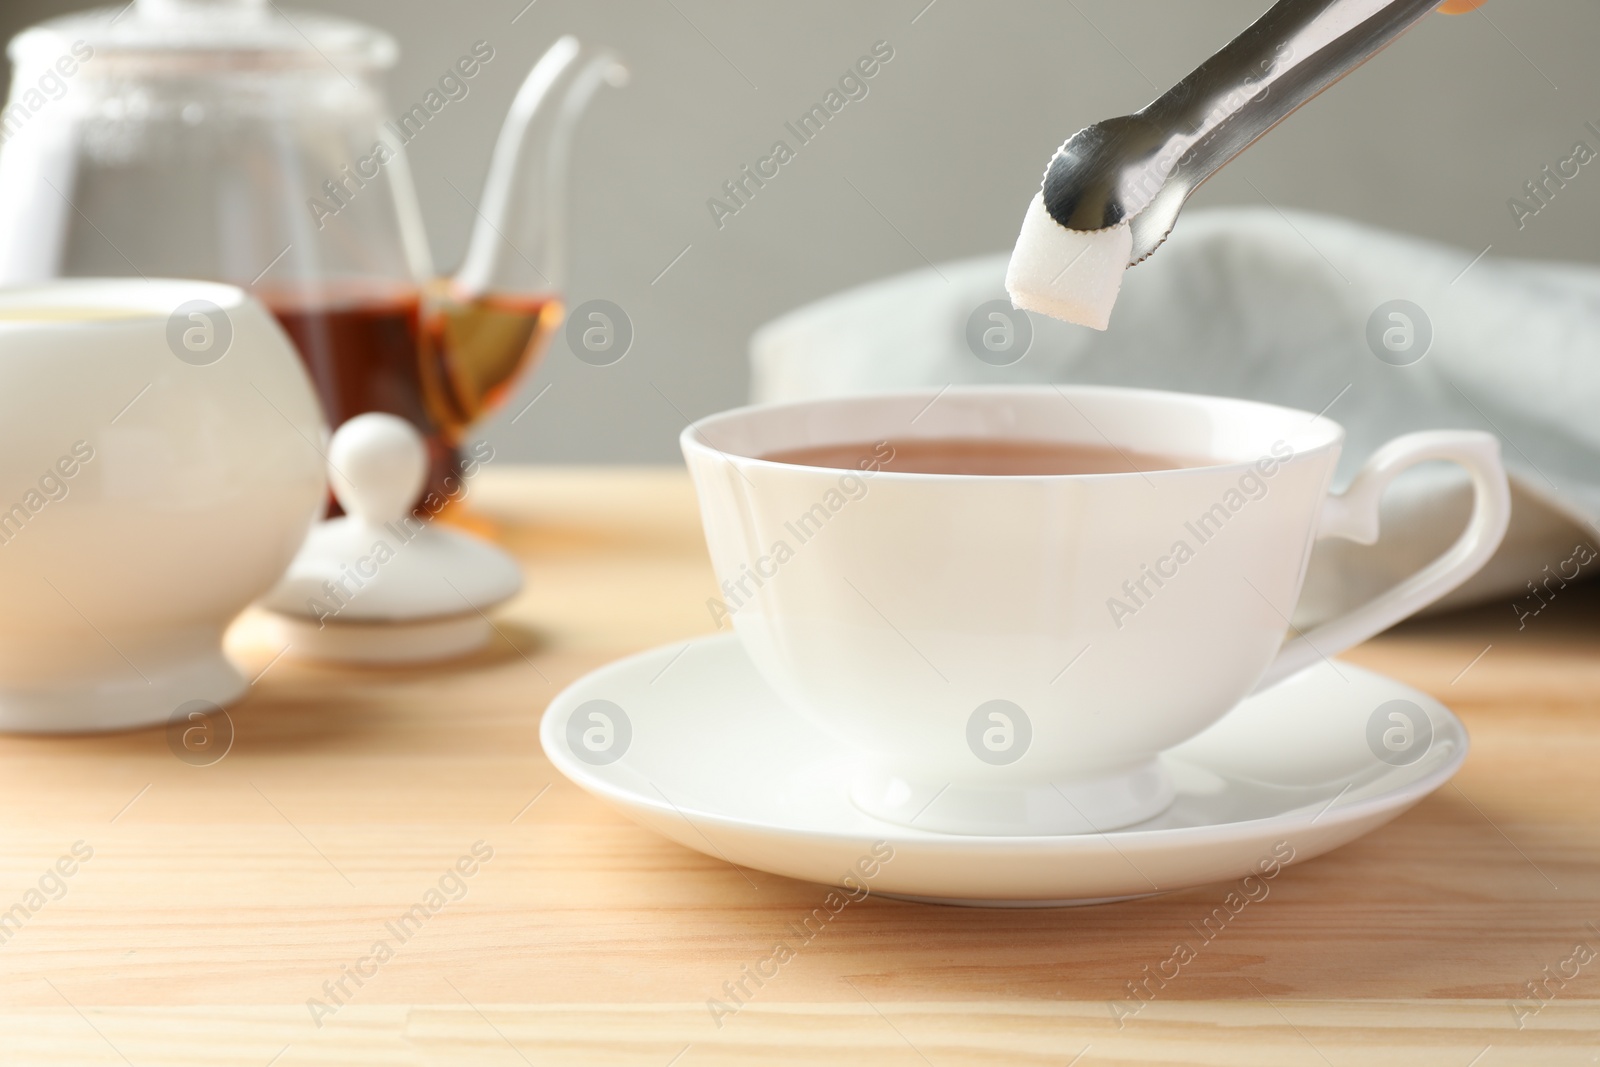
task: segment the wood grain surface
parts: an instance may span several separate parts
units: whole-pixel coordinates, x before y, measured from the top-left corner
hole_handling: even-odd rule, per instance
[[[504,468],[485,472],[472,490],[472,518],[526,565],[526,591],[494,616],[499,634],[489,650],[448,667],[337,669],[282,656],[262,618],[246,614],[230,634],[230,651],[256,681],[231,713],[232,747],[210,766],[180,760],[162,729],[91,738],[0,737],[0,1064],[184,1064],[304,1067],[315,1064],[568,1064],[649,1067],[808,1063],[905,1065],[1296,1064],[1560,1065],[1600,1063],[1600,590],[1571,586],[1521,628],[1509,603],[1407,625],[1346,656],[1437,695],[1466,721],[1475,747],[1457,780],[1390,825],[1332,854],[1291,868],[1135,1015],[1118,1021],[1112,1007],[1219,903],[1227,887],[1208,887],[1110,906],[1036,911],[954,909],[871,898],[847,909],[737,1013],[716,1024],[705,1003],[823,898],[824,888],[729,866],[642,831],[558,777],[539,749],[537,721],[550,696],[581,674],[618,656],[712,630],[704,600],[714,592],[687,478],[678,470]]]

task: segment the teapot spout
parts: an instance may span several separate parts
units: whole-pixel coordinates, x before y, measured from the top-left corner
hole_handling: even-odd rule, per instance
[[[569,34],[558,39],[535,64],[518,91],[498,137],[467,252],[453,285],[458,298],[472,298],[494,293],[560,293],[564,282],[566,177],[573,135],[585,108],[601,86],[625,86],[630,74],[618,56],[606,48],[587,48]]]

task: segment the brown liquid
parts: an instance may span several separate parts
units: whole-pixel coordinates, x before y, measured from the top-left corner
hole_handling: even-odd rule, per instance
[[[428,387],[432,411],[453,443],[458,443],[468,426],[505,401],[523,372],[537,360],[564,317],[561,298],[548,294],[493,294],[457,301],[443,284],[433,295],[436,310],[428,316],[429,360],[424,367],[424,382]]]
[[[1001,438],[913,438],[880,442],[819,445],[767,453],[759,458],[776,462],[853,470],[872,469],[908,473],[1011,476],[1024,475],[1064,475],[1145,472],[1203,466],[1215,461],[1201,458],[1133,451],[1102,444],[1084,444]]]
[[[468,426],[503,400],[521,372],[537,359],[561,318],[561,301],[555,296],[490,295],[456,303],[442,292],[426,303],[420,290],[410,286],[347,282],[319,287],[316,291],[261,290],[257,292],[295,343],[315,385],[330,425],[336,427],[353,416],[374,410],[399,415],[416,425],[427,441],[431,465],[425,493],[459,494],[459,464],[455,452]]]

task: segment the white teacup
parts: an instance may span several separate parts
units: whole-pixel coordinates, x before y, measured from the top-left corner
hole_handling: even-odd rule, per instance
[[[1455,588],[1489,559],[1506,529],[1511,503],[1495,437],[1477,431],[1430,431],[1400,437],[1376,451],[1343,494],[1328,493],[1344,433],[1328,418],[1256,402],[1124,388],[1044,386],[950,389],[744,408],[701,419],[681,435],[722,595],[711,610],[728,615],[758,670],[778,693],[864,759],[852,791],[857,806],[886,820],[955,833],[1052,834],[1106,830],[1148,819],[1169,805],[1173,792],[1156,754],[1197,734],[1247,696],[1383,630]],[[1374,601],[1284,643],[1312,546],[1321,537],[1376,541],[1380,496],[1400,471],[1425,460],[1454,460],[1470,473],[1476,498],[1469,526],[1448,552]],[[920,438],[996,438],[1059,442],[1204,459],[1204,465],[1142,473],[1006,476],[851,471],[768,461],[761,456],[797,448]]]
[[[234,617],[281,576],[324,504],[326,427],[309,379],[289,339],[266,310],[238,287],[201,282],[133,279],[75,279],[0,291],[0,619],[0,731],[71,732],[135,728],[233,702],[248,685],[223,654],[223,632]]]

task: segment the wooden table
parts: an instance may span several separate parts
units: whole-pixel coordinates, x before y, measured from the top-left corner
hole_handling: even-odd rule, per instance
[[[1119,1029],[1108,1005],[1221,900],[1225,886],[1094,908],[1014,911],[931,907],[874,898],[849,908],[734,1017],[715,1027],[705,1002],[824,896],[823,888],[729,866],[638,829],[553,773],[537,742],[537,720],[552,694],[584,672],[623,654],[709,631],[710,575],[686,478],[678,470],[500,469],[483,474],[472,503],[527,565],[527,591],[496,617],[502,638],[474,659],[442,668],[335,669],[279,658],[259,617],[244,616],[229,644],[256,682],[231,716],[236,736],[226,757],[206,767],[180,761],[160,729],[93,739],[0,738],[0,908],[41,903],[0,946],[0,1064],[348,1065],[353,1064],[598,1064],[652,1067],[811,1062],[899,1065],[1301,1064],[1556,1065],[1600,1062],[1600,955],[1587,960],[1518,1026],[1513,1004],[1584,944],[1600,953],[1600,594],[1573,586],[1519,631],[1509,604],[1407,626],[1349,655],[1446,700],[1473,731],[1474,751],[1455,783],[1370,837],[1288,871],[1142,1012]],[[390,925],[443,883],[442,906],[396,938]],[[391,959],[371,958],[378,940],[395,945]],[[65,855],[70,877],[45,875]]]

